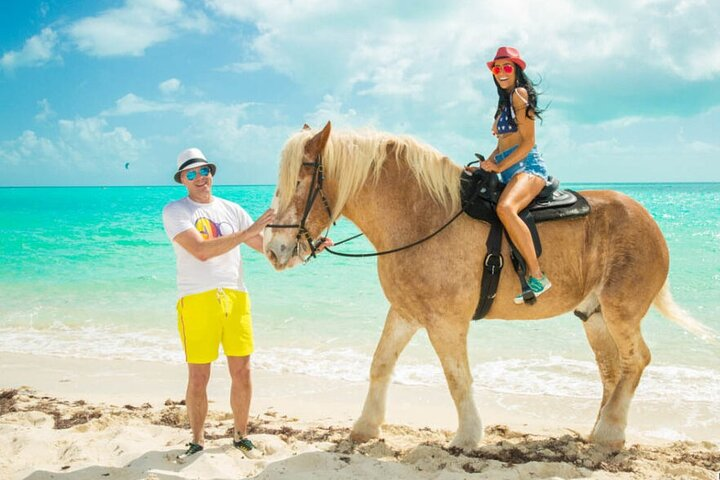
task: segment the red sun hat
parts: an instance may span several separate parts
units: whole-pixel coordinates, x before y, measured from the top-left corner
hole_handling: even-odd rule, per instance
[[[506,58],[517,65],[522,69],[525,70],[526,66],[526,63],[521,57],[519,52],[516,48],[504,46],[498,49],[494,59],[488,62],[487,63],[488,68],[492,69],[495,61],[499,59]]]

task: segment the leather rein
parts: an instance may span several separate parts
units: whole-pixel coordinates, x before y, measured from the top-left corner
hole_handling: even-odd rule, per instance
[[[311,258],[315,258],[320,244],[326,239],[330,229],[329,225],[325,235],[314,242],[310,233],[306,227],[306,223],[317,196],[321,198],[333,226],[337,223],[333,219],[332,211],[326,196],[323,190],[324,174],[321,155],[317,154],[314,162],[303,162],[302,165],[312,167],[313,171],[312,183],[307,197],[303,214],[299,224],[268,224],[267,228],[293,228],[298,229],[294,254],[299,256],[299,247],[301,240],[305,240],[310,248],[310,255],[305,263]],[[323,249],[334,255],[346,257],[374,257],[398,252],[418,245],[430,239],[441,232],[463,213],[462,208],[442,226],[431,234],[407,245],[379,252],[367,253],[346,253],[334,251],[328,247]],[[335,243],[335,247],[365,234],[361,233]]]

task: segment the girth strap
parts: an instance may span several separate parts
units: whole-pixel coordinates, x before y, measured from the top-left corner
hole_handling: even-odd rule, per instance
[[[479,301],[472,319],[477,321],[487,315],[495,299],[501,272],[504,263],[501,253],[501,249],[504,227],[494,211],[491,218],[487,220],[490,225],[490,229],[486,242],[487,253],[484,262]],[[511,260],[520,282],[523,299],[526,304],[535,304],[536,296],[529,286],[526,279],[527,268],[526,263],[508,235],[508,240],[511,253]],[[528,209],[521,211],[520,216],[526,224],[531,232],[536,253],[538,257],[543,253],[538,233],[533,218]]]
[[[476,320],[481,319],[487,314],[491,307],[495,298],[503,265],[503,258],[501,253],[501,249],[503,228],[501,223],[496,216],[494,221],[490,222],[490,231],[486,243],[487,253],[485,258],[481,285],[480,298],[476,309],[472,319]]]

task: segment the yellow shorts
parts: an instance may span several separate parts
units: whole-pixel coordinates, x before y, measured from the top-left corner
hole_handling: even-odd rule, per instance
[[[178,321],[178,329],[185,353],[187,363],[200,364],[210,363],[218,358],[219,345],[222,344],[226,356],[247,356],[253,352],[253,338],[250,300],[247,293],[231,289],[218,289],[182,297],[177,303]]]

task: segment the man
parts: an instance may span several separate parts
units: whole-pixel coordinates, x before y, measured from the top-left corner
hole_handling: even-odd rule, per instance
[[[210,376],[212,362],[218,358],[218,350],[221,343],[227,359],[231,381],[230,403],[234,419],[234,432],[233,445],[250,458],[257,458],[262,454],[246,436],[250,402],[252,393],[250,355],[253,351],[253,341],[250,302],[243,280],[242,262],[239,245],[243,243],[262,253],[263,249],[262,229],[274,219],[274,212],[269,208],[253,223],[251,218],[239,205],[211,195],[216,166],[208,161],[198,148],[189,148],[179,154],[174,179],[186,187],[188,196],[164,206],[163,215],[164,228],[173,245],[176,255],[178,292],[180,297],[177,304],[178,328],[185,352],[188,369],[188,381],[186,393],[186,406],[193,437],[186,452],[177,458],[184,458],[204,450],[204,424],[208,410],[207,387]]]

